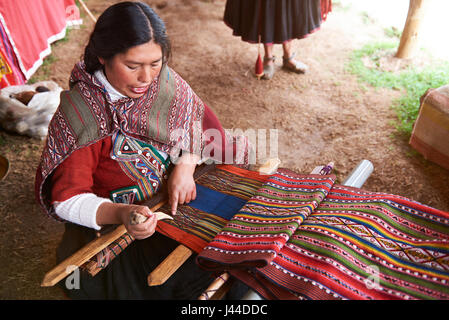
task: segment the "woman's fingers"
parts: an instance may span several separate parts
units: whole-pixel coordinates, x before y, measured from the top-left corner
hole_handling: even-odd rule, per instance
[[[149,237],[154,234],[154,233],[156,229],[156,223],[153,223],[152,221],[148,221],[142,224],[146,224],[148,223],[147,227],[145,229],[141,229],[135,230],[132,234],[133,237],[139,240],[141,240]],[[155,217],[154,220],[156,220]]]
[[[155,214],[152,214],[150,210],[148,208],[148,211],[144,210],[139,210],[138,213],[147,216],[147,219],[143,222],[136,224],[129,224],[127,227],[128,232],[135,238],[138,239],[144,239],[150,236],[155,232],[157,223],[157,218]]]
[[[169,197],[169,201],[171,206],[171,211],[172,215],[176,215],[177,208],[178,202],[178,193],[176,193],[172,192]]]
[[[191,191],[173,191],[170,197],[170,203],[172,215],[175,215],[176,213],[177,208],[178,204],[187,204],[196,199],[196,188],[192,188],[194,189]]]

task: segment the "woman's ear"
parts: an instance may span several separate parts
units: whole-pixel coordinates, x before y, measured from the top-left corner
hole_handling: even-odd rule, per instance
[[[98,59],[100,63],[100,64],[104,65],[105,63],[105,59],[104,59],[100,57],[98,57]]]

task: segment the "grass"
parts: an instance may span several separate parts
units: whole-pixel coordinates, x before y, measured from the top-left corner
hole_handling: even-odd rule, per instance
[[[420,103],[420,97],[430,88],[437,88],[449,83],[449,63],[442,61],[434,61],[424,66],[410,66],[399,72],[385,71],[380,68],[380,59],[385,56],[392,55],[396,52],[398,46],[398,42],[384,42],[368,44],[358,50],[355,50],[346,66],[347,71],[358,76],[361,82],[366,83],[374,87],[380,87],[403,91],[405,93],[401,97],[393,101],[392,107],[396,112],[398,119],[395,125],[399,132],[410,136],[413,124],[417,117]]]

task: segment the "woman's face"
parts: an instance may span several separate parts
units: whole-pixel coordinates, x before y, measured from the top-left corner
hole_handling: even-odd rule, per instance
[[[118,91],[122,94],[132,98],[139,98],[147,91],[152,81],[159,75],[162,65],[162,51],[161,46],[151,41],[144,44],[132,47],[125,52],[117,54],[112,58],[107,60],[100,58],[98,59],[104,66],[106,76],[110,84]]]

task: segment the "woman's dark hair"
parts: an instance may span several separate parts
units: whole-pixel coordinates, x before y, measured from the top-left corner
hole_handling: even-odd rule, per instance
[[[170,55],[170,42],[166,32],[165,24],[161,19],[147,4],[139,2],[121,2],[107,8],[98,19],[84,52],[84,60],[87,72],[92,74],[97,70],[103,68],[98,58],[100,57],[107,60],[119,53],[123,53],[132,47],[146,43],[152,40],[161,46],[163,58],[163,63],[166,63]]]

